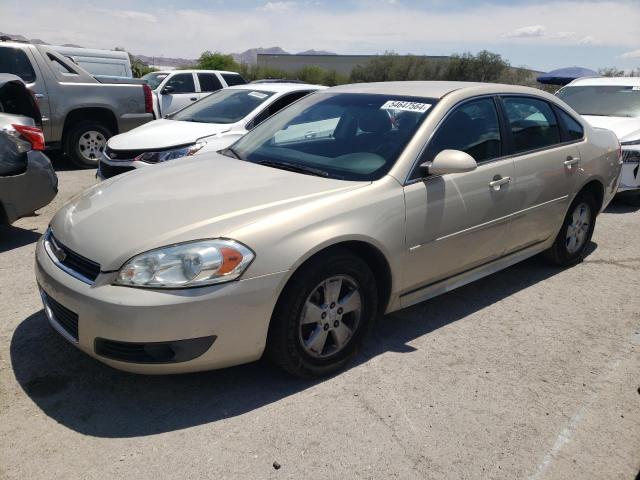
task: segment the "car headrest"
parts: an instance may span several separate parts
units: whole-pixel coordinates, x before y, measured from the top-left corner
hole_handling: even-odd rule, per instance
[[[390,118],[385,110],[379,110],[363,109],[356,112],[356,115],[359,129],[368,133],[376,133],[381,134],[390,131],[392,127]]]

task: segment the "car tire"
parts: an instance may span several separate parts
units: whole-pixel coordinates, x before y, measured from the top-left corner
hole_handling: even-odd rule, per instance
[[[582,191],[575,197],[568,210],[561,228],[553,244],[546,252],[547,258],[557,265],[564,267],[572,266],[582,262],[586,256],[595,226],[596,218],[598,211],[596,202],[592,194],[586,191]]]
[[[65,136],[65,152],[69,157],[73,164],[82,168],[97,168],[101,154],[106,146],[107,141],[113,134],[109,129],[99,122],[93,121],[82,121],[72,126]]]
[[[289,373],[302,378],[327,376],[341,369],[354,357],[378,314],[378,295],[376,282],[372,271],[363,260],[347,251],[336,249],[313,259],[301,267],[290,280],[279,298],[271,320],[267,342],[267,356],[276,364]]]

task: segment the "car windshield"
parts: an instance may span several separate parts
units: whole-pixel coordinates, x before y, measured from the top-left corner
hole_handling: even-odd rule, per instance
[[[617,86],[605,85],[600,86],[569,86],[560,90],[557,95],[570,106],[575,110],[582,115],[590,115],[620,117],[640,117],[640,86],[627,86],[621,85]]]
[[[149,73],[140,78],[146,81],[150,88],[153,90],[157,89],[162,82],[169,74],[167,73],[160,73],[154,72],[156,73]]]
[[[224,89],[210,95],[199,101],[177,112],[170,117],[173,120],[209,123],[229,124],[237,122],[245,117],[275,93],[273,92],[244,89]]]
[[[345,180],[377,180],[389,171],[436,101],[435,99],[392,95],[340,93],[317,93],[302,99],[264,122],[234,144],[231,149],[222,152],[244,160],[280,168]]]

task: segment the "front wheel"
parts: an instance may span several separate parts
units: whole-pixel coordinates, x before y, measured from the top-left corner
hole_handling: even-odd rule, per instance
[[[565,267],[574,265],[581,262],[586,256],[588,247],[594,231],[597,212],[597,207],[593,195],[588,192],[584,191],[578,194],[572,203],[567,213],[563,224],[556,238],[554,243],[546,253],[548,258],[558,265]]]
[[[74,164],[83,168],[97,168],[99,160],[103,152],[106,147],[107,141],[112,135],[111,131],[101,123],[93,121],[82,121],[72,126],[66,135],[65,148],[65,152]]]
[[[281,295],[272,318],[267,344],[267,353],[271,360],[288,372],[301,377],[315,377],[328,375],[342,368],[356,353],[367,331],[374,321],[378,310],[378,296],[375,279],[369,266],[362,260],[346,251],[339,250],[312,260],[301,268],[293,277]]]

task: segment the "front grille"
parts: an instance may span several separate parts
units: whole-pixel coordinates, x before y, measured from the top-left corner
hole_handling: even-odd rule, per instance
[[[116,161],[132,161],[136,157],[148,151],[149,150],[116,150],[112,149],[107,146],[105,149],[104,154],[110,159]]]
[[[101,161],[99,164],[99,173],[102,178],[107,179],[126,172],[130,171],[135,170],[135,167],[127,166],[113,166],[108,164]]]
[[[60,304],[43,291],[42,293],[43,299],[48,307],[50,308],[54,321],[61,327],[74,339],[78,342],[78,315]]]
[[[640,163],[640,151],[623,150],[622,157],[622,161],[625,163]]]
[[[96,280],[100,272],[100,265],[84,257],[70,249],[58,241],[50,231],[45,241],[48,242],[55,261],[69,270],[92,282]]]

